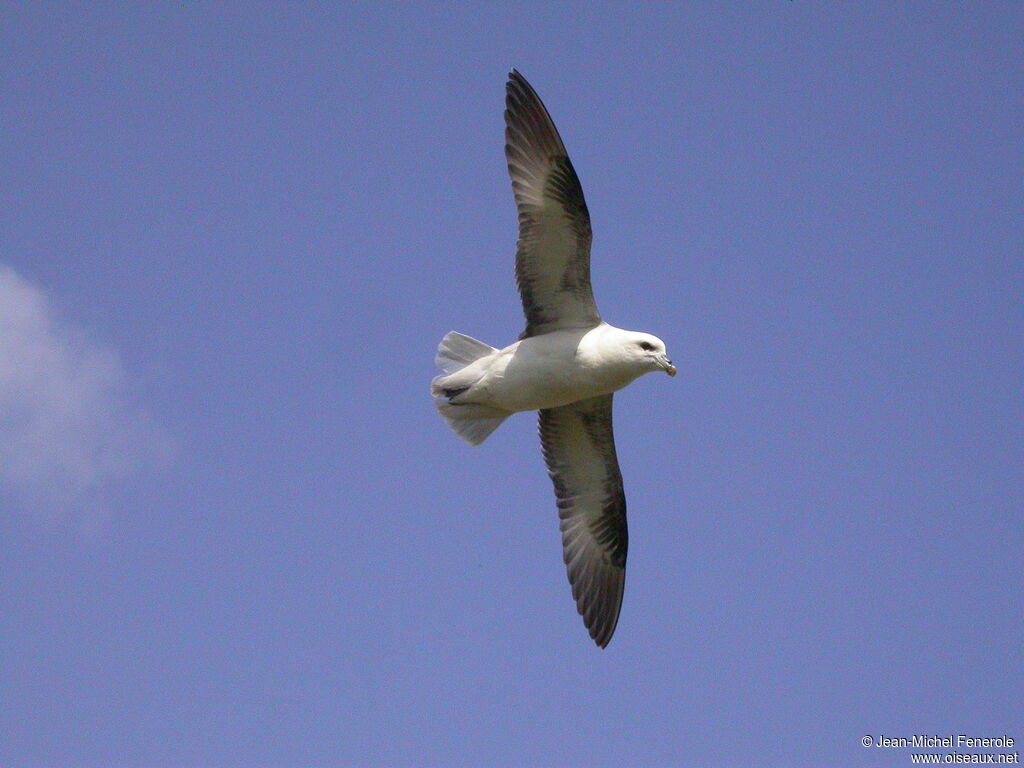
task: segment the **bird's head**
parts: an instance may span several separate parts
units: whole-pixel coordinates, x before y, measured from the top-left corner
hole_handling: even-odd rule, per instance
[[[650,334],[636,332],[630,333],[626,343],[626,349],[630,359],[635,361],[645,368],[645,371],[664,370],[669,376],[676,376],[677,369],[668,357],[664,342],[658,338]]]

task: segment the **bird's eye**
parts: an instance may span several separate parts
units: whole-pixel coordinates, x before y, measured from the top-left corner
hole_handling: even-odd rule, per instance
[[[654,347],[651,343],[644,341],[640,343],[640,347],[645,351],[653,351]]]

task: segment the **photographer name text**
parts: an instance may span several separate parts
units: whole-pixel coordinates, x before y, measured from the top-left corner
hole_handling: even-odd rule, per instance
[[[870,738],[872,743],[864,745],[882,748],[1011,748],[1015,746],[1015,739],[1007,735],[991,737],[974,737],[963,734],[947,735],[933,735],[919,734],[909,737],[894,737],[881,734],[873,737],[865,737],[865,742]]]

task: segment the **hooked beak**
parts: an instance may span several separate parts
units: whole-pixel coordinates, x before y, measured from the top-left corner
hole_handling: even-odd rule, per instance
[[[661,356],[660,361],[661,365],[666,372],[670,376],[675,376],[677,372],[677,368],[672,363],[670,359],[666,356]]]

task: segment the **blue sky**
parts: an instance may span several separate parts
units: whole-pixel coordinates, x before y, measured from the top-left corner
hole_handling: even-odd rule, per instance
[[[829,4],[801,2],[666,4],[7,4],[0,12],[0,601],[0,764],[39,766],[907,766],[910,751],[861,747],[864,734],[1024,735],[1021,612],[1024,477],[1023,10],[1019,4]],[[551,109],[583,183],[594,226],[594,291],[607,321],[663,337],[681,375],[644,377],[616,398],[616,435],[630,509],[630,556],[624,610],[611,646],[596,650],[575,613],[561,560],[556,511],[530,414],[513,417],[479,448],[464,446],[437,417],[427,392],[436,342],[452,328],[502,347],[523,327],[512,271],[516,219],[502,151],[504,77],[517,66]]]

